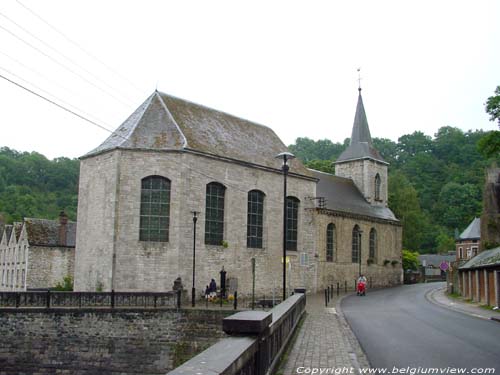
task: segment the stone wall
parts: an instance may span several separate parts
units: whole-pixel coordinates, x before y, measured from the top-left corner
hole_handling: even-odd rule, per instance
[[[274,290],[281,295],[283,206],[283,177],[279,170],[273,171],[190,153],[168,152],[126,151],[122,150],[82,160],[78,217],[77,256],[75,279],[75,290],[95,290],[96,281],[101,280],[105,290],[111,289],[127,291],[161,291],[170,290],[175,279],[180,276],[187,287],[191,287],[192,279],[193,224],[191,211],[201,211],[197,225],[196,252],[196,289],[201,293],[212,278],[219,280],[219,272],[224,265],[228,277],[238,278],[238,293],[242,296],[251,292],[251,258],[256,257],[256,293],[270,295]],[[158,175],[168,178],[171,182],[170,227],[169,242],[149,242],[139,241],[141,179],[151,175]],[[307,209],[313,205],[309,198],[315,196],[315,181],[290,176],[288,180],[288,195],[300,199],[298,251],[288,252],[292,261],[291,288],[301,286],[306,279],[308,290],[314,290],[315,277],[304,278],[300,272],[310,272],[298,267],[299,253],[307,252],[313,260],[315,245],[314,227]],[[225,197],[224,238],[228,246],[210,246],[204,244],[206,185],[211,182],[218,182],[226,186]],[[247,248],[247,207],[248,191],[257,189],[265,193],[263,249]],[[110,186],[116,187],[112,175],[117,177],[119,189],[114,191]],[[293,174],[293,161],[289,169]],[[116,256],[112,266],[113,252]]]
[[[55,287],[57,283],[62,283],[64,277],[69,275],[73,277],[74,273],[75,248],[69,247],[52,247],[30,246],[28,254],[28,268],[26,284],[27,289],[34,288],[50,288]]]
[[[362,231],[361,240],[361,271],[367,278],[372,280],[374,287],[390,286],[402,283],[402,228],[399,223],[381,220],[370,220],[342,215],[324,210],[317,216],[319,275],[319,282],[320,288],[339,282],[347,281],[349,287],[353,289],[354,281],[358,276],[359,263],[352,263],[352,232],[355,225],[359,226]],[[326,230],[329,223],[334,223],[336,238],[333,262],[326,262]],[[369,233],[373,227],[377,234],[376,249],[374,263],[368,265],[369,251]],[[393,266],[392,261],[398,262]]]
[[[102,374],[114,372],[122,374],[163,374],[224,337],[222,330],[222,319],[233,311],[187,310],[102,310],[98,311],[94,310],[9,310],[3,309],[0,314],[0,375],[13,374]]]

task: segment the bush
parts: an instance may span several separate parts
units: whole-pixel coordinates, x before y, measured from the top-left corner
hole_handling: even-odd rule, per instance
[[[64,277],[62,282],[58,282],[55,287],[54,289],[57,291],[73,291],[73,279],[71,275],[68,275]]]

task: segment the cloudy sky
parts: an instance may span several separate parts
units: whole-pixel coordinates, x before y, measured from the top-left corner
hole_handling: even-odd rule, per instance
[[[340,142],[350,135],[357,97],[357,68],[361,67],[363,96],[372,135],[397,140],[400,136],[418,130],[432,136],[440,126],[451,125],[464,129],[496,129],[484,111],[484,103],[500,82],[500,1],[233,1],[122,1],[2,0],[0,4],[0,75],[52,100],[105,127],[113,130],[156,89],[269,126],[289,145],[299,136]],[[100,144],[109,133],[44,101],[0,77],[0,145],[23,151],[38,151],[51,158],[61,156],[78,157]]]

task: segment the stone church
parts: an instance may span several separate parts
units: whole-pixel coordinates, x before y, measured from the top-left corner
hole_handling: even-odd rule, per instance
[[[280,160],[275,157],[288,149],[270,128],[200,105],[156,91],[102,144],[81,158],[75,267],[75,290],[170,291],[175,279],[180,276],[186,290],[191,288],[193,269],[193,212],[197,213],[195,285],[200,295],[212,278],[217,280],[223,267],[240,295],[250,294],[252,286],[252,258],[255,258],[256,293],[281,295],[283,238],[283,177]],[[287,283],[290,288],[306,287],[308,291],[316,291],[336,282],[353,284],[360,270],[377,286],[400,284],[402,279],[401,257],[402,227],[387,205],[387,163],[373,146],[360,91],[350,145],[335,163],[336,176],[308,169],[296,158],[290,162],[287,196]]]

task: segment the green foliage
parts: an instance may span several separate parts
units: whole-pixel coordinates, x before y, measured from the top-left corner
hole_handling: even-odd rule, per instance
[[[417,270],[419,265],[419,253],[415,251],[414,252],[412,251],[403,249],[402,252],[403,268],[405,271],[408,270]]]
[[[78,159],[58,158],[49,161],[42,155],[35,152],[18,152],[3,146],[0,150],[0,211],[8,223],[21,220],[25,217],[34,217],[52,219],[56,218],[63,209],[71,220],[76,219],[78,185],[79,163]]]
[[[54,290],[59,291],[73,291],[73,279],[71,275],[68,275],[64,277],[62,282],[58,282],[55,287]]]
[[[478,149],[481,154],[488,158],[498,157],[500,153],[500,131],[493,131],[488,133],[478,141]],[[1,185],[1,180],[0,183]]]
[[[488,98],[486,102],[485,107],[486,112],[490,115],[490,120],[493,121],[498,121],[500,128],[500,86],[496,86],[498,87],[495,90],[495,95],[492,96]]]
[[[437,244],[437,252],[440,253],[447,253],[447,252],[455,250],[455,242],[454,238],[450,236],[443,232],[442,232],[437,236],[436,240]]]
[[[321,160],[315,159],[305,163],[305,167],[328,173],[333,174],[335,173],[335,168],[334,170],[333,162],[329,160]]]

